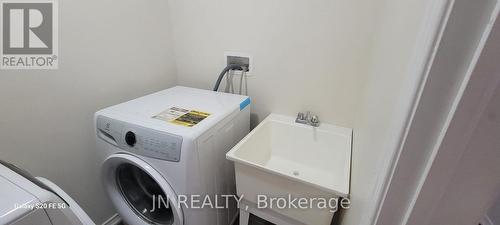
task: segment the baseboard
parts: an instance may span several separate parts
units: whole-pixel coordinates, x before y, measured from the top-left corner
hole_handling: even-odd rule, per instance
[[[481,225],[495,225],[488,216],[486,216],[480,221]]]
[[[121,219],[118,214],[115,214],[112,216],[104,222],[103,221],[102,225],[118,225],[121,221]]]

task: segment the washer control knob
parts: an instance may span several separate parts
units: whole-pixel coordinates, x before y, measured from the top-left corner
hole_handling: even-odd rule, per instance
[[[134,133],[130,131],[128,131],[125,136],[125,142],[131,147],[133,147],[136,143],[136,137]]]

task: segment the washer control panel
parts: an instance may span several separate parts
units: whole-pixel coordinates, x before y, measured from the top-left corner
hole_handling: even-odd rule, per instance
[[[97,131],[97,136],[105,141],[122,149],[140,155],[164,160],[177,162],[180,161],[181,154],[182,138],[181,136],[143,127],[138,125],[128,123],[112,119],[102,116],[98,116],[96,125]]]

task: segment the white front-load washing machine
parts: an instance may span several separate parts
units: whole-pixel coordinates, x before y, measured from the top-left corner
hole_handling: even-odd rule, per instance
[[[250,116],[250,99],[245,96],[178,86],[103,109],[95,113],[96,142],[102,163],[102,182],[107,193],[122,219],[129,225],[155,224],[178,225],[227,225],[232,223],[237,215],[237,200],[226,196],[236,194],[233,164],[225,159],[225,153],[249,132]]]

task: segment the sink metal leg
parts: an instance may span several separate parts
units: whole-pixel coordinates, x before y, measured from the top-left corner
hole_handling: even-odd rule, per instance
[[[249,224],[249,220],[250,214],[249,212],[243,209],[240,209],[239,224],[240,225],[247,225]]]

